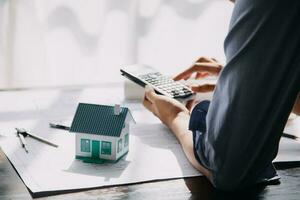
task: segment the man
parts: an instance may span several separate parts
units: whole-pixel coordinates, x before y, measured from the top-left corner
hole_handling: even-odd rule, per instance
[[[172,131],[179,141],[185,153],[191,164],[209,179],[216,188],[224,190],[231,191],[249,186],[257,183],[266,182],[278,178],[275,169],[272,164],[272,160],[276,157],[280,138],[289,115],[293,108],[296,113],[300,114],[300,101],[297,97],[300,90],[300,0],[236,0],[229,31],[224,43],[227,63],[220,73],[221,66],[213,59],[205,58],[198,59],[197,64],[175,77],[176,80],[189,78],[191,74],[196,73],[196,77],[200,77],[205,73],[219,74],[218,82],[215,88],[213,97],[211,102],[207,101],[200,102],[190,114],[188,109],[178,102],[165,96],[158,95],[150,88],[146,89],[144,104],[146,108],[153,112]],[[204,87],[197,87],[191,88],[197,91],[210,90],[214,87],[209,85]]]

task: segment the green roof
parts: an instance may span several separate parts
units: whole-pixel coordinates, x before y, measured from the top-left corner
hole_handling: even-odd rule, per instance
[[[121,133],[128,112],[128,108],[124,107],[121,107],[121,111],[119,115],[114,115],[114,106],[101,105],[91,104],[79,103],[69,132],[84,133],[102,135],[108,136],[119,137]]]

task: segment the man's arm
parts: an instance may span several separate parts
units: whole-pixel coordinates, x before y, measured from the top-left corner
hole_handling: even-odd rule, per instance
[[[300,93],[299,93],[296,100],[294,105],[293,110],[292,112],[297,115],[300,115]]]
[[[193,149],[193,143],[192,132],[188,130],[188,126],[190,117],[189,111],[184,107],[184,105],[173,99],[168,97],[156,94],[152,88],[146,88],[145,97],[143,103],[145,107],[155,115],[168,127],[169,127],[181,145],[184,152],[187,158],[192,165],[205,176],[210,179],[210,174],[208,170],[199,164],[195,157]]]

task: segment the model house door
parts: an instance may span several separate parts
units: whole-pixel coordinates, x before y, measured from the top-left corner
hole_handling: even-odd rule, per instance
[[[99,159],[100,149],[100,142],[98,141],[93,140],[92,143],[92,158],[96,158]]]

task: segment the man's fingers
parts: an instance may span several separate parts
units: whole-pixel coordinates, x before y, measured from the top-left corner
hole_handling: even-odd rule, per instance
[[[188,70],[190,69],[186,70],[179,74],[174,77],[173,78],[174,81],[185,80],[187,80],[191,76],[193,72],[192,72]]]
[[[205,62],[218,63],[217,59],[213,58],[205,57],[201,57],[194,63],[201,62]]]
[[[152,87],[146,86],[145,89],[145,98],[147,99],[152,103],[154,102],[157,96],[157,95]]]
[[[210,92],[214,90],[215,89],[215,85],[209,84],[203,84],[205,85],[193,86],[190,88],[195,92]]]
[[[221,71],[222,67],[219,63],[214,63],[209,62],[205,63],[195,63],[193,67],[195,71],[200,72],[207,72],[213,74],[217,74]]]
[[[201,73],[197,73],[195,79],[199,79],[204,78],[210,75],[209,73],[205,72],[199,72]]]
[[[201,57],[195,62],[210,62],[213,60],[211,58],[207,57]]]
[[[204,72],[216,75],[217,73],[218,75],[222,68],[220,64],[216,63],[205,62],[201,63],[196,63],[191,67],[183,72],[174,77],[173,79],[176,81],[188,78],[189,77],[194,73],[197,72]]]

